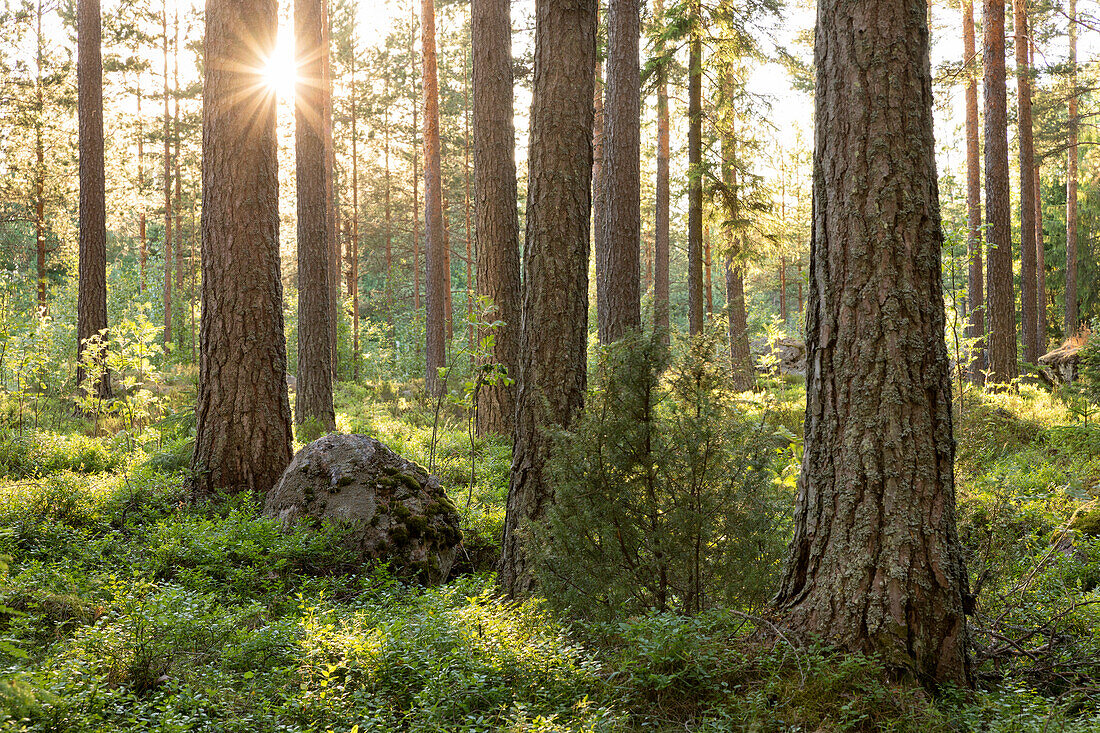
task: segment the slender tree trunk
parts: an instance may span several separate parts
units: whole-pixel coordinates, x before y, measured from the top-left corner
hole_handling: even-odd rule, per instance
[[[1037,163],[1033,169],[1033,184],[1035,192],[1035,228],[1037,271],[1037,306],[1038,310],[1037,333],[1037,344],[1040,355],[1047,353],[1048,347],[1048,334],[1049,322],[1047,300],[1046,273],[1041,190],[1040,168]]]
[[[392,192],[390,158],[390,139],[389,106],[387,105],[384,114],[384,163],[385,167],[384,180],[385,256],[385,293],[388,323],[391,329],[394,327],[394,312],[395,306],[393,290],[392,251],[393,230],[392,221]],[[389,81],[387,76],[385,83],[386,99],[389,100]]]
[[[173,137],[174,201],[173,209],[174,215],[174,230],[176,239],[175,256],[175,290],[182,301],[185,285],[185,255],[181,225],[182,215],[181,169],[180,154],[181,147],[179,65],[179,26],[177,9],[174,16],[173,71]],[[183,318],[181,317],[181,327],[177,335],[177,344],[183,346],[184,335]]]
[[[979,61],[976,49],[973,0],[963,0],[963,21],[964,61],[968,70],[965,96],[966,112],[967,205],[968,239],[967,243],[969,267],[968,284],[968,315],[967,336],[979,342],[975,345],[969,369],[972,383],[979,386],[984,384],[987,365],[985,337],[985,307],[983,281],[983,272],[981,190],[981,170],[977,84],[977,67]]]
[[[208,0],[205,13],[203,134],[202,297],[196,439],[193,465],[196,498],[211,496],[218,488],[264,495],[276,483],[291,459],[292,429],[286,382],[286,359],[279,252],[278,174],[275,95],[265,90],[261,70],[275,46],[279,11],[275,0]],[[242,105],[241,90],[249,90],[253,97]]]
[[[193,362],[197,360],[198,341],[196,323],[196,293],[197,277],[196,268],[197,262],[195,242],[199,230],[196,226],[195,211],[196,206],[193,198],[191,206],[191,229],[193,234],[190,238],[190,277],[189,300],[191,336],[191,354]]]
[[[172,187],[171,144],[169,100],[168,36],[167,25],[167,5],[165,1],[162,5],[162,15],[163,103],[163,176],[164,232],[163,248],[164,264],[163,308],[164,322],[163,343],[166,351],[172,341],[172,282],[173,224],[171,199]]]
[[[445,222],[443,212],[439,128],[439,100],[434,9],[434,0],[422,0],[421,24],[423,112],[425,213],[425,248],[427,275],[426,320],[426,383],[430,394],[439,395],[445,386],[439,376],[439,370],[446,365],[445,340],[446,328],[445,277],[446,257],[444,242]]]
[[[787,297],[786,268],[786,262],[784,257],[780,257],[779,280],[779,290],[780,312],[781,319],[785,324],[788,318]]]
[[[445,190],[442,194],[442,226],[443,280],[443,308],[446,344],[453,340],[453,300],[451,270],[451,228],[449,224],[450,209]]]
[[[473,276],[474,259],[471,208],[471,181],[470,168],[471,144],[469,83],[470,75],[470,53],[467,49],[464,53],[463,98],[463,119],[464,133],[463,137],[464,155],[464,202],[466,261],[466,292],[468,343],[468,348],[471,354],[475,353],[476,343],[476,332],[474,314],[474,296],[475,288]]]
[[[525,265],[526,272],[518,381],[515,441],[498,584],[511,597],[527,595],[533,589],[532,574],[523,542],[524,526],[541,518],[554,493],[544,469],[551,445],[550,429],[555,426],[567,428],[583,406],[586,378],[590,194],[591,190],[594,75],[596,64],[596,0],[536,0],[535,46]]]
[[[147,268],[148,246],[147,241],[144,160],[144,139],[143,118],[141,106],[143,95],[140,82],[140,72],[137,78],[137,91],[136,95],[138,130],[138,171],[139,225],[140,248],[139,252],[140,274],[140,292],[144,293],[147,288]]]
[[[689,332],[694,335],[702,332],[703,321],[702,180],[702,12],[699,0],[692,0],[693,24],[690,41],[689,66],[688,196],[688,300]]]
[[[807,318],[808,373],[805,447],[788,564],[775,600],[789,628],[844,649],[877,654],[894,673],[927,683],[970,684],[964,599],[969,584],[955,525],[951,388],[940,270],[941,233],[933,139],[932,90],[925,0],[861,1],[819,0],[816,39],[817,90],[809,306]]]
[[[330,320],[328,326],[328,341],[330,352],[330,369],[333,382],[338,378],[338,317],[340,305],[339,291],[340,269],[340,241],[337,226],[335,146],[333,140],[333,110],[332,93],[331,36],[330,0],[321,0],[321,82],[323,118],[322,137],[324,148],[324,182],[328,264],[327,273]]]
[[[475,220],[478,296],[489,300],[495,309],[488,321],[502,321],[494,334],[492,360],[506,369],[510,379],[516,379],[518,371],[521,311],[521,293],[516,170],[514,154],[515,136],[513,117],[513,72],[511,52],[510,0],[472,0],[472,71]],[[515,416],[515,386],[497,384],[484,387],[479,391],[477,408],[478,432],[511,435]],[[489,334],[483,330],[479,337],[484,338]]]
[[[1076,0],[1068,0],[1070,89],[1068,105],[1068,146],[1067,151],[1066,240],[1065,305],[1064,331],[1067,337],[1075,336],[1079,328],[1077,287],[1078,243],[1078,215],[1077,211],[1078,167],[1078,137],[1079,127],[1076,49],[1077,43],[1077,23]]]
[[[641,108],[639,56],[640,0],[610,0],[608,12],[608,50],[606,96],[604,107],[604,160],[602,180],[602,218],[596,224],[604,230],[597,240],[597,271],[603,273],[602,289],[598,289],[599,299],[598,325],[600,342],[609,343],[641,327],[640,300],[640,126]]]
[[[329,255],[332,249],[328,239],[328,209],[332,204],[325,183],[327,160],[325,133],[324,55],[321,49],[323,42],[324,0],[295,0],[294,12],[295,42],[298,70],[295,99],[295,140],[297,208],[298,284],[298,361],[295,420],[299,427],[313,421],[312,431],[332,432],[335,428],[332,383],[332,350],[330,340],[330,327],[334,317],[329,279]],[[319,436],[311,433],[310,440]]]
[[[36,3],[36,68],[35,91],[35,171],[34,169],[37,297],[38,315],[43,318],[48,312],[46,280],[46,259],[45,184],[44,107],[43,80],[43,62],[44,46],[42,28],[43,5],[40,0]]]
[[[419,315],[421,298],[420,293],[420,242],[419,213],[420,209],[418,188],[420,175],[419,162],[419,148],[417,144],[418,120],[419,105],[413,103],[412,129],[413,139],[412,143],[413,155],[413,265],[414,291],[414,318]],[[417,25],[415,10],[413,10],[410,25],[410,35],[408,41],[408,50],[410,58],[414,58],[414,38]]]
[[[1012,244],[1011,240],[1006,90],[1004,4],[1001,0],[984,0],[983,34],[985,124],[985,174],[987,237],[987,298],[989,367],[993,382],[1003,384],[1011,382],[1017,374],[1016,327]]]
[[[360,345],[360,311],[358,280],[359,257],[358,253],[359,239],[359,219],[360,215],[358,193],[359,186],[357,140],[357,99],[356,68],[357,62],[356,43],[353,36],[352,43],[352,56],[350,72],[351,80],[351,90],[349,98],[351,126],[352,208],[350,245],[348,249],[348,290],[352,303],[352,357],[353,379],[357,383],[359,379]],[[387,267],[386,303],[389,304],[388,291],[389,259],[389,201],[388,178],[388,137],[387,139],[386,241]]]
[[[77,315],[78,355],[86,361],[85,351],[89,348],[89,340],[99,335],[102,340],[91,357],[99,369],[106,350],[107,324],[105,178],[104,159],[100,0],[80,0],[77,4],[78,60],[79,176],[79,269]],[[92,385],[85,383],[88,377],[82,363],[78,368],[77,381],[88,394],[94,393],[101,398],[111,397],[110,374],[104,370]]]
[[[1031,73],[1028,55],[1028,21],[1025,0],[1013,0],[1017,89],[1017,113],[1019,147],[1020,195],[1021,327],[1022,337],[1023,359],[1026,364],[1036,365],[1040,355],[1037,330],[1038,314],[1036,268],[1035,222],[1034,153],[1032,124]]]
[[[742,251],[742,242],[734,225],[739,216],[739,194],[736,161],[736,115],[729,103],[733,98],[733,71],[727,67],[723,79],[724,91],[728,110],[721,134],[722,155],[723,159],[722,172],[723,181],[726,191],[726,216],[730,223],[723,228],[726,241],[725,276],[731,376],[735,389],[743,392],[753,388],[754,382],[748,335],[747,314],[744,297]]]

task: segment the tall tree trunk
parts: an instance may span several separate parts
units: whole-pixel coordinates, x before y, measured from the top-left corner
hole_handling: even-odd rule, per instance
[[[358,88],[356,82],[356,69],[357,61],[356,42],[353,35],[352,42],[352,56],[350,72],[351,80],[351,89],[349,98],[351,126],[352,208],[350,245],[348,249],[348,289],[352,304],[352,358],[353,380],[359,382],[360,345],[360,310],[358,279],[359,256],[358,252],[359,240],[359,208],[358,191],[359,187],[357,141],[357,103]],[[389,191],[387,184],[386,196],[386,238],[387,260],[389,253]],[[387,261],[386,303],[389,304],[388,293],[389,262]],[[388,138],[387,140],[387,183],[388,185]]]
[[[1035,231],[1036,249],[1037,297],[1038,319],[1036,326],[1037,330],[1037,344],[1040,355],[1047,353],[1048,347],[1048,334],[1049,322],[1047,300],[1046,273],[1041,190],[1040,167],[1037,163],[1033,169],[1033,184],[1035,192]]]
[[[168,37],[167,22],[167,3],[163,1],[161,18],[162,22],[163,98],[163,180],[164,224],[163,254],[164,258],[163,313],[164,319],[163,342],[166,352],[172,341],[172,283],[173,224],[171,200],[172,184],[171,147],[169,96]]]
[[[788,562],[776,600],[789,628],[847,650],[877,654],[893,671],[929,683],[970,682],[964,601],[969,583],[955,525],[951,391],[940,268],[941,233],[933,139],[932,92],[925,0],[859,1],[819,0],[816,37],[817,90],[809,306],[807,317],[808,375],[804,454]]]
[[[35,91],[35,167],[34,171],[37,297],[38,316],[43,317],[48,314],[46,279],[46,253],[45,196],[45,163],[44,126],[43,61],[44,47],[42,28],[43,5],[42,0],[38,0],[36,7],[36,68]]]
[[[144,293],[147,288],[147,268],[148,246],[147,241],[144,163],[144,138],[143,119],[141,106],[143,95],[140,82],[140,71],[137,78],[136,100],[137,104],[138,138],[138,171],[139,225],[140,248],[139,253],[140,275],[140,292]]]
[[[471,72],[470,65],[470,53],[468,49],[464,51],[463,76],[463,105],[464,191],[465,244],[466,250],[466,297],[468,349],[472,355],[476,347],[476,332],[474,316],[474,296],[475,286],[473,276],[474,263],[471,206],[471,146],[469,85]]]
[[[596,224],[604,230],[597,240],[597,270],[603,273],[602,289],[599,293],[598,331],[601,343],[610,343],[641,327],[640,302],[640,122],[641,111],[639,51],[640,0],[610,0],[608,11],[608,50],[606,96],[604,107],[604,160],[602,181],[602,218]]]
[[[708,223],[704,228],[704,284],[705,288],[706,316],[709,317],[713,312],[713,289],[712,266],[711,239],[710,228]]]
[[[600,312],[607,308],[601,304],[608,290],[605,281],[604,263],[599,254],[607,249],[602,240],[604,233],[602,223],[605,218],[605,206],[603,182],[605,158],[606,154],[604,137],[606,125],[605,102],[605,90],[603,70],[603,63],[597,53],[594,86],[593,161],[591,197],[592,203],[592,226],[591,230],[592,246],[592,256],[596,281],[595,285],[597,306],[597,331],[599,328]],[[601,20],[600,15],[602,2],[597,0],[596,21],[598,34]]]
[[[443,309],[445,329],[445,343],[449,343],[453,338],[453,300],[451,270],[451,228],[449,224],[450,209],[445,190],[442,195],[442,242],[443,264],[442,270],[443,274]]]
[[[784,324],[788,321],[787,295],[786,270],[786,262],[784,257],[780,257],[779,280],[779,292],[780,312],[781,319]]]
[[[179,67],[179,26],[178,8],[174,14],[173,73],[173,141],[174,199],[173,209],[174,215],[174,229],[176,241],[175,254],[175,290],[182,301],[185,285],[185,253],[181,226],[182,214],[181,169],[180,155],[181,145]],[[182,324],[177,334],[177,344],[182,347],[184,339],[184,329]]]
[[[516,170],[514,154],[515,136],[513,117],[513,72],[511,52],[510,0],[472,0],[472,71],[475,220],[478,296],[489,300],[495,309],[489,320],[503,322],[495,331],[492,360],[506,369],[510,379],[516,379],[518,370],[521,312],[521,295]],[[479,390],[477,412],[479,433],[511,435],[515,416],[515,386],[496,384]],[[479,337],[484,338],[489,334],[484,330]]]
[[[1036,365],[1040,355],[1037,329],[1038,315],[1036,267],[1035,220],[1034,156],[1031,93],[1031,73],[1028,55],[1028,21],[1025,0],[1013,0],[1016,68],[1020,183],[1020,250],[1021,272],[1021,312],[1020,327],[1022,334],[1023,359],[1026,364]]]
[[[392,330],[394,326],[394,312],[395,306],[393,290],[392,251],[393,230],[392,219],[392,192],[390,158],[390,137],[389,108],[387,104],[384,114],[384,185],[385,251],[385,293],[388,324]],[[387,75],[385,82],[386,99],[389,100],[389,80]]]
[[[79,0],[77,4],[78,60],[79,174],[79,267],[77,317],[78,353],[82,361],[78,368],[77,381],[86,392],[104,398],[111,397],[110,375],[102,365],[107,335],[106,234],[101,43],[101,20],[99,0]],[[85,383],[88,377],[83,367],[90,339],[98,335],[102,338],[91,357],[97,371],[102,370],[93,384]]]
[[[291,459],[292,429],[286,381],[286,359],[279,249],[278,174],[275,95],[265,89],[261,70],[276,45],[279,9],[275,0],[208,0],[205,14],[202,185],[202,301],[195,451],[192,463],[196,498],[209,497],[218,489],[247,490],[262,496],[276,483]],[[241,90],[250,90],[252,97],[242,104]]]
[[[689,120],[688,143],[688,300],[689,332],[694,335],[703,330],[703,317],[702,186],[702,12],[700,0],[693,0],[692,7],[693,15],[689,59]]]
[[[666,61],[660,65],[657,71],[657,170],[655,212],[654,293],[654,326],[661,334],[662,342],[667,346],[670,341],[669,299],[670,283],[669,269],[670,251],[670,195],[669,172],[670,149],[669,128],[669,105],[667,84],[668,66]],[[663,14],[663,0],[656,0],[654,13],[659,19]],[[663,41],[659,41],[657,56],[662,56],[665,51]]]
[[[1078,137],[1079,129],[1076,49],[1077,43],[1077,23],[1076,0],[1068,0],[1069,30],[1069,53],[1070,85],[1068,107],[1068,129],[1066,201],[1066,253],[1064,330],[1067,337],[1075,336],[1079,328],[1078,318],[1077,272],[1078,258],[1078,214],[1077,210],[1078,168]]]
[[[295,141],[297,208],[298,283],[298,361],[295,420],[299,426],[313,422],[312,431],[332,432],[335,428],[332,382],[332,350],[330,340],[330,327],[334,317],[329,279],[329,257],[332,247],[329,242],[328,209],[333,203],[326,190],[325,108],[323,54],[323,0],[294,0],[295,43],[298,71],[295,99]],[[311,433],[310,440],[319,436]]]
[[[546,505],[553,501],[553,488],[545,471],[554,426],[567,428],[583,406],[586,378],[590,194],[591,190],[594,75],[596,64],[596,0],[536,0],[535,48],[529,161],[529,182],[525,259],[525,285],[518,381],[515,441],[498,584],[511,597],[526,595],[533,589],[532,571],[523,543],[524,525],[542,518]]]
[[[985,309],[983,279],[981,187],[981,165],[979,139],[979,126],[976,66],[979,62],[976,49],[973,0],[963,0],[963,24],[964,62],[967,68],[967,82],[965,96],[966,114],[967,207],[968,238],[967,242],[969,270],[968,279],[968,315],[967,336],[976,341],[969,368],[972,383],[981,386],[985,380],[984,372],[987,367],[985,336]]]
[[[989,369],[993,383],[1008,384],[1017,374],[1016,326],[1012,244],[1011,240],[1006,89],[1004,3],[1000,0],[983,0],[983,37],[985,128],[985,176],[987,236],[987,300]]]
[[[730,223],[723,227],[726,241],[725,276],[731,376],[735,389],[743,392],[753,388],[754,381],[748,335],[747,314],[744,297],[742,251],[742,242],[734,223],[739,217],[739,197],[737,171],[736,136],[736,117],[730,102],[733,98],[733,69],[727,68],[723,77],[724,95],[726,100],[727,114],[721,133],[723,183],[725,188],[726,217]]]
[[[425,246],[427,285],[426,302],[426,383],[430,394],[439,395],[445,386],[439,376],[439,370],[446,365],[445,340],[446,323],[445,288],[446,281],[445,272],[446,256],[445,252],[439,129],[439,100],[434,9],[434,0],[422,0],[421,24],[424,162],[425,218]]]
[[[337,226],[335,146],[333,140],[333,121],[330,0],[321,0],[321,87],[323,98],[323,117],[322,138],[324,146],[324,188],[326,200],[325,208],[328,252],[328,265],[327,269],[329,308],[331,316],[329,323],[328,340],[330,351],[330,368],[333,382],[338,378],[338,348],[337,327],[340,304],[339,292],[340,268],[340,241]]]
[[[199,231],[197,227],[195,218],[196,206],[194,199],[192,199],[191,208],[191,227],[192,235],[190,239],[190,276],[189,299],[191,339],[191,354],[193,362],[197,362],[198,341],[196,323],[196,293],[197,277],[196,268],[197,262],[195,242]]]
[[[413,103],[413,109],[412,128],[413,172],[412,186],[413,190],[413,256],[414,302],[414,319],[418,317],[421,305],[420,272],[420,209],[418,188],[420,175],[419,162],[419,148],[417,144],[418,120],[419,105]],[[410,35],[408,41],[408,50],[410,58],[414,58],[414,39],[416,27],[416,13],[413,9],[410,24]]]

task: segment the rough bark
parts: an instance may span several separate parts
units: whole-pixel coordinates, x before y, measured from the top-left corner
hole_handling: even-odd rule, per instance
[[[608,47],[604,111],[604,163],[601,184],[603,202],[602,219],[595,224],[604,230],[597,240],[597,270],[603,273],[602,287],[598,289],[598,316],[599,338],[602,343],[610,343],[641,327],[640,302],[640,120],[641,112],[639,50],[640,0],[610,0],[607,19]]]
[[[701,7],[697,0],[692,5],[694,18],[690,41],[689,68],[688,192],[688,310],[689,332],[694,335],[702,332],[704,319],[703,310],[702,191],[702,50]]]
[[[929,683],[970,681],[964,610],[967,576],[955,527],[951,393],[940,265],[941,232],[934,153],[929,39],[924,0],[848,2],[821,0],[818,6],[815,56],[817,83],[810,277],[807,322],[808,369],[804,456],[794,518],[795,534],[776,602],[790,629],[821,638],[843,649],[877,654],[895,673]]]
[[[99,334],[106,340],[107,318],[105,190],[102,85],[101,20],[99,0],[80,0],[77,4],[78,57],[79,189],[79,262],[77,318],[78,354],[83,358],[89,345],[87,340]],[[110,374],[105,372],[92,384],[86,384],[87,375],[82,367],[78,367],[77,382],[90,394],[105,398],[111,395]],[[102,343],[91,356],[94,361],[100,362],[106,348]]]
[[[985,336],[984,268],[982,247],[981,170],[976,66],[979,62],[976,49],[973,0],[963,0],[963,24],[964,62],[968,68],[965,98],[966,113],[965,124],[967,169],[968,285],[968,315],[967,336],[978,341],[973,351],[969,369],[972,383],[981,386],[985,380],[984,370],[987,366]]]
[[[422,67],[424,180],[425,205],[426,309],[426,383],[430,394],[437,395],[445,388],[439,376],[439,369],[446,365],[445,343],[446,339],[445,272],[444,220],[443,211],[439,129],[439,99],[434,6],[433,0],[422,0],[421,27]]]
[[[298,358],[295,421],[298,425],[315,421],[315,428],[331,433],[335,428],[332,377],[331,325],[335,319],[328,277],[330,250],[328,223],[331,201],[326,192],[325,109],[323,55],[323,0],[294,0],[295,43],[298,71],[295,98],[295,141],[297,208],[298,285]]]
[[[1077,266],[1078,262],[1078,136],[1079,129],[1076,49],[1077,43],[1077,26],[1076,0],[1068,0],[1069,30],[1069,55],[1068,62],[1070,71],[1067,127],[1068,131],[1066,174],[1066,251],[1064,331],[1067,338],[1076,335],[1078,328]]]
[[[1017,376],[1017,348],[1012,243],[1011,239],[1006,88],[1004,3],[999,0],[984,0],[983,19],[985,178],[987,265],[987,349],[990,378],[994,383],[1007,384]]]
[[[496,309],[489,319],[504,322],[495,330],[492,360],[505,367],[511,380],[517,376],[521,313],[521,295],[514,124],[513,119],[513,69],[511,61],[511,28],[509,0],[474,0],[472,5],[474,206],[478,296],[489,300]],[[515,410],[515,385],[482,387],[478,396],[478,432],[511,435]]]
[[[1046,273],[1041,190],[1040,166],[1036,164],[1033,169],[1033,184],[1035,192],[1035,229],[1036,251],[1036,273],[1037,281],[1036,285],[1038,318],[1036,326],[1037,332],[1037,344],[1040,355],[1047,353],[1049,320],[1047,301]]]
[[[196,475],[195,496],[202,498],[220,488],[263,495],[275,484],[290,461],[292,433],[286,381],[286,359],[279,250],[278,177],[275,94],[265,89],[260,70],[275,46],[278,20],[276,0],[208,0],[205,14],[203,127],[202,296],[196,438],[192,468]]]
[[[529,183],[525,259],[525,280],[514,450],[498,583],[503,591],[514,598],[531,592],[533,581],[524,546],[525,525],[541,518],[554,493],[544,469],[551,443],[548,427],[568,427],[583,405],[586,377],[590,197],[591,193],[594,74],[596,65],[596,0],[536,0],[535,52],[529,161]]]
[[[352,200],[351,237],[348,249],[348,290],[352,303],[352,355],[353,381],[359,381],[360,344],[360,307],[358,282],[359,252],[359,208],[358,189],[359,189],[356,105],[358,90],[356,82],[356,72],[357,58],[354,38],[352,42],[351,81],[351,89],[349,97],[351,128],[351,154],[352,180],[351,184]],[[387,256],[389,244],[388,217],[388,189],[387,192],[387,229],[386,233]]]
[[[1013,0],[1017,91],[1017,109],[1020,197],[1021,316],[1020,325],[1024,363],[1036,366],[1040,355],[1037,334],[1038,319],[1036,289],[1035,202],[1036,193],[1033,180],[1034,152],[1032,123],[1031,76],[1028,54],[1028,21],[1025,0]]]
[[[323,117],[322,136],[324,148],[324,182],[327,241],[327,267],[329,310],[331,316],[328,326],[328,342],[331,354],[330,363],[331,379],[335,381],[338,374],[338,357],[337,324],[340,304],[339,291],[340,255],[339,234],[337,230],[336,181],[335,148],[333,139],[332,75],[331,56],[331,25],[329,0],[321,0],[321,85]]]

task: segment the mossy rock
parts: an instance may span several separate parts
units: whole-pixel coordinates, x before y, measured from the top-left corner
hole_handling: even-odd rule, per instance
[[[1100,505],[1094,503],[1081,508],[1073,517],[1070,524],[1070,528],[1090,536],[1100,536]]]
[[[431,583],[442,582],[448,577],[462,541],[458,514],[435,478],[418,465],[403,458],[376,439],[362,435],[330,434],[308,444],[298,452],[278,483],[266,496],[264,514],[278,517],[285,523],[324,521],[343,526],[345,542],[363,562],[388,561],[392,568]]]

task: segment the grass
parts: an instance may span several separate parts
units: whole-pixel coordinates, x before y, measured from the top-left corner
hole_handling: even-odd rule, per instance
[[[491,569],[503,520],[510,452],[505,440],[469,438],[461,409],[446,404],[437,416],[415,388],[381,382],[338,387],[340,429],[374,435],[414,461],[433,465],[460,511],[471,557],[461,563],[462,574],[441,587],[425,588],[397,581],[385,568],[351,565],[332,530],[298,527],[285,532],[243,498],[195,506],[184,495],[190,427],[185,419],[158,423],[132,442],[42,431],[0,437],[0,731],[634,731],[1100,731],[1100,614],[1100,541],[1091,532],[1100,466],[1100,428],[1076,421],[1054,398],[1028,386],[1011,395],[971,395],[957,422],[959,523],[973,581],[981,584],[974,634],[979,657],[1013,639],[1034,657],[1016,650],[983,663],[976,692],[942,691],[935,696],[889,681],[877,659],[764,642],[745,618],[715,610],[691,619],[664,613],[584,626],[555,616],[538,600],[514,605],[494,596]],[[802,408],[800,385],[785,380],[768,393],[743,396],[743,407],[774,428],[781,480],[794,486]],[[478,466],[471,482],[470,454]]]

